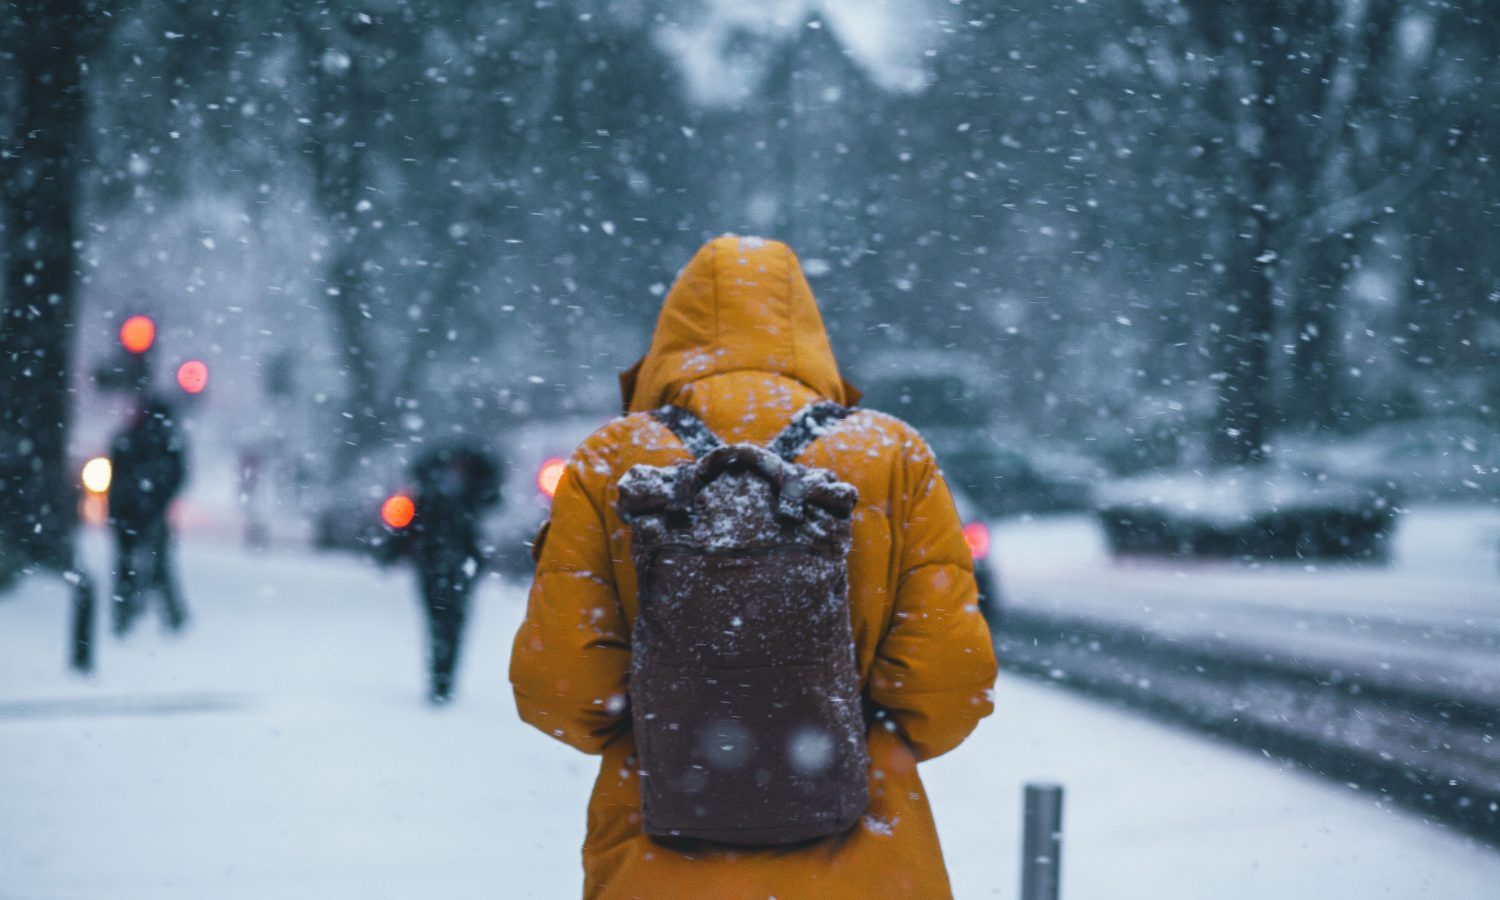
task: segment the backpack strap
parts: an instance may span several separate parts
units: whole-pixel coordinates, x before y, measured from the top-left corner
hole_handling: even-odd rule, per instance
[[[667,405],[652,411],[651,416],[671,431],[675,435],[694,458],[700,458],[716,448],[723,446],[723,442],[693,413],[681,407]]]
[[[795,413],[787,427],[768,445],[768,450],[788,462],[794,462],[796,457],[813,442],[826,433],[831,426],[851,414],[853,410],[831,401],[817,401]]]

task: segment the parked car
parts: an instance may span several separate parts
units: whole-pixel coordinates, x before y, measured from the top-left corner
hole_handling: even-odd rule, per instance
[[[1159,555],[1269,559],[1326,558],[1386,562],[1399,509],[1397,498],[1379,486],[1364,482],[1317,477],[1270,466],[1266,467],[1172,472],[1123,481],[1103,489],[1098,514],[1111,552],[1116,555]]]
[[[404,444],[378,446],[361,453],[354,466],[322,488],[318,498],[312,502],[312,543],[315,549],[374,554],[389,535],[381,520],[382,507],[394,495],[412,490],[409,475],[410,458],[423,451],[425,445]]]
[[[514,577],[529,577],[534,565],[530,553],[531,541],[549,514],[550,502],[567,459],[579,442],[601,423],[587,420],[569,420],[553,423],[539,423],[522,430],[510,445],[505,503],[508,511],[496,536],[493,564],[497,570]],[[974,560],[976,581],[980,592],[980,610],[990,622],[995,622],[1001,607],[1001,591],[992,553],[990,526],[984,521],[977,505],[960,487],[954,486],[952,492],[962,522],[963,534]]]
[[[491,569],[514,579],[529,578],[534,568],[530,546],[549,514],[551,502],[566,463],[578,444],[605,421],[601,416],[576,416],[554,420],[536,420],[513,429],[501,446],[505,474],[500,505],[484,521],[484,548]],[[354,477],[345,479],[315,516],[314,543],[320,548],[374,555],[390,533],[380,519],[383,505],[393,496],[408,490],[406,457],[416,450],[392,448],[365,456]],[[993,623],[1001,605],[999,583],[993,564],[990,529],[975,503],[959,485],[950,486],[963,524],[963,534],[974,560],[982,613]]]
[[[960,520],[964,538],[973,559],[974,575],[978,589],[979,610],[993,630],[998,624],[1003,610],[1003,597],[993,551],[992,531],[974,503],[962,489],[949,485]]]
[[[602,416],[574,416],[555,420],[534,420],[514,430],[506,442],[505,460],[506,470],[502,512],[492,532],[494,543],[491,565],[496,571],[513,578],[529,578],[534,568],[531,548],[538,531],[549,515],[551,501],[568,459],[582,440],[608,420]]]
[[[547,514],[551,490],[555,488],[564,461],[581,440],[605,420],[599,416],[577,416],[553,420],[534,420],[511,428],[503,435],[479,444],[499,461],[503,470],[500,504],[487,511],[481,525],[483,549],[492,568],[504,574],[516,575],[531,572],[530,543]],[[313,519],[313,544],[320,549],[375,554],[390,534],[381,512],[391,497],[412,491],[409,474],[410,458],[427,450],[427,443],[383,447],[362,455],[356,469],[329,488]],[[540,487],[549,478],[547,491]]]
[[[915,426],[932,447],[949,482],[963,490],[983,513],[990,516],[1089,509],[1092,498],[1091,467],[1080,465],[1077,455],[1027,454],[1018,441],[1004,439],[993,426],[989,403],[950,355],[924,353],[905,359],[899,368],[885,368],[869,374],[863,382],[863,406],[886,412]]]

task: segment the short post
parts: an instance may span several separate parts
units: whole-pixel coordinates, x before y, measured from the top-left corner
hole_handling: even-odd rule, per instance
[[[72,586],[72,616],[70,664],[76,672],[87,673],[93,671],[94,661],[95,627],[95,593],[93,584],[87,573],[80,569],[69,570],[65,576]]]
[[[1023,847],[1021,886],[1021,900],[1059,900],[1060,879],[1063,787],[1055,784],[1026,784],[1024,794]]]

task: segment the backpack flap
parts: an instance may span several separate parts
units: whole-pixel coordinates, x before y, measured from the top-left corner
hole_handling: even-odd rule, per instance
[[[800,466],[756,445],[717,445],[693,461],[667,466],[634,466],[618,481],[618,509],[631,531],[631,556],[638,575],[639,609],[632,629],[631,704],[642,794],[642,829],[649,835],[748,845],[781,845],[837,834],[852,826],[868,806],[868,750],[847,594],[847,557],[857,490],[827,471]]]
[[[617,484],[618,494],[617,508],[623,520],[630,522],[641,517],[674,513],[686,514],[691,502],[691,464],[668,466],[652,466],[640,464],[629,469]]]
[[[695,500],[710,483],[725,474],[738,472],[755,473],[771,487],[776,517],[790,524],[804,521],[808,516],[806,506],[810,504],[835,517],[848,518],[857,503],[857,490],[851,485],[838,481],[832,473],[786,462],[771,452],[752,444],[722,445],[694,462],[667,466],[635,465],[618,482],[618,510],[625,521],[630,522],[643,516],[673,514],[691,515]]]

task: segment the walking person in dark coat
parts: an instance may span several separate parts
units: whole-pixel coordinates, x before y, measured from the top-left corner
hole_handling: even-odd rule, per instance
[[[415,483],[414,514],[407,525],[396,529],[384,552],[387,562],[408,555],[414,562],[428,623],[429,701],[436,705],[445,704],[451,696],[470,595],[484,561],[479,539],[481,513],[499,501],[499,471],[496,463],[481,452],[464,446],[434,449],[416,460],[411,469]]]
[[[182,629],[188,618],[178,587],[171,560],[171,533],[166,513],[185,480],[185,450],[172,407],[161,398],[147,397],[140,400],[127,424],[112,440],[110,454],[113,476],[108,498],[109,522],[118,548],[112,609],[114,630],[119,635],[125,635],[145,609],[147,593],[154,591],[160,598],[166,625],[174,631]]]

